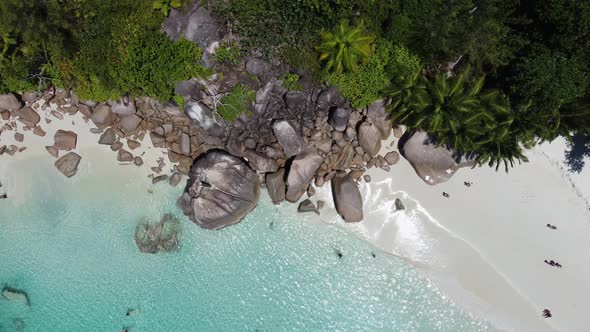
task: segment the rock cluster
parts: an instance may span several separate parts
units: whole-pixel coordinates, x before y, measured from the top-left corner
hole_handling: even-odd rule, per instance
[[[171,214],[165,214],[158,223],[150,223],[146,220],[137,225],[135,233],[135,242],[140,251],[146,253],[156,253],[162,251],[167,252],[176,250],[179,248],[181,228],[180,222]]]

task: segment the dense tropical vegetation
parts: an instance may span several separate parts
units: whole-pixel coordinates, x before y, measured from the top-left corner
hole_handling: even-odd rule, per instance
[[[289,63],[298,73],[307,72],[319,84],[336,85],[354,107],[363,108],[378,98],[389,98],[392,115],[396,121],[413,129],[428,131],[437,143],[451,147],[461,154],[472,154],[482,163],[510,165],[525,158],[521,149],[558,136],[590,135],[590,3],[586,1],[554,0],[416,0],[391,1],[373,0],[198,0],[217,15],[237,38],[230,43],[222,44],[213,60],[225,66],[234,66],[252,52]],[[206,73],[197,63],[202,51],[185,40],[172,42],[159,32],[161,24],[172,8],[183,8],[192,0],[162,0],[2,0],[0,4],[0,88],[2,92],[41,89],[50,84],[75,89],[81,98],[101,101],[118,97],[122,94],[147,95],[166,101],[173,99],[182,102],[172,94],[175,82]],[[237,88],[226,97],[227,110],[239,109],[252,94]],[[299,88],[296,75],[282,77],[292,90]]]

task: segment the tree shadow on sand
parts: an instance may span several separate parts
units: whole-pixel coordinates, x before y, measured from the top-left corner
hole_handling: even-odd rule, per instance
[[[581,172],[585,165],[585,158],[590,156],[590,137],[582,134],[576,133],[572,138],[571,142],[568,142],[568,150],[565,151],[565,163],[568,165],[569,171],[579,173]]]

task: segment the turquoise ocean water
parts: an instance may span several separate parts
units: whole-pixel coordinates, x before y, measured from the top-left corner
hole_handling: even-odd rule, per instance
[[[35,185],[27,200],[15,205],[0,201],[0,285],[8,285],[27,291],[31,301],[31,308],[0,298],[0,331],[14,331],[14,319],[19,318],[25,322],[24,331],[121,331],[122,327],[130,327],[130,331],[480,331],[494,330],[490,325],[472,319],[448,302],[406,262],[384,254],[360,239],[337,227],[306,221],[299,215],[287,215],[267,201],[265,193],[260,205],[240,224],[218,231],[202,230],[179,215],[174,203],[182,188],[169,189],[163,182],[151,194],[144,190],[130,194],[129,186],[142,186],[135,183],[113,185],[101,178],[80,176],[75,185],[66,185],[61,176],[32,174]],[[133,242],[135,225],[144,217],[155,220],[169,211],[182,217],[183,230],[180,251],[153,255],[140,253]],[[128,308],[140,308],[140,312],[132,317],[124,316]],[[340,260],[334,250],[344,253]]]

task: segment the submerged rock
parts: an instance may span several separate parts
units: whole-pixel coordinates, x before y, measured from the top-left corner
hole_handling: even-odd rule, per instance
[[[162,251],[168,252],[178,250],[179,246],[179,241],[181,230],[181,225],[177,218],[170,214],[166,214],[161,218],[160,222],[151,224],[146,220],[137,225],[135,233],[135,242],[140,251],[146,253],[156,253]]]
[[[410,134],[406,132],[402,137],[398,145],[402,156],[408,160],[420,178],[429,185],[435,185],[449,180],[458,169],[462,167],[470,167],[474,165],[474,161],[462,158],[457,159],[454,152],[444,147],[437,147],[428,136],[425,132],[417,132]]]
[[[238,222],[250,211],[256,206],[260,192],[258,176],[243,160],[221,150],[210,150],[196,161],[190,171],[185,192],[178,202],[184,213],[194,222],[203,228],[210,229],[218,229]]]
[[[18,289],[7,286],[4,286],[2,290],[2,294],[5,299],[23,304],[29,306],[30,306],[30,300],[27,293],[23,290]]]
[[[301,202],[299,206],[297,211],[300,213],[311,212],[313,212],[319,215],[320,214],[319,211],[310,199],[305,199],[305,200]]]
[[[350,176],[346,175],[347,176],[336,176],[331,180],[332,192],[335,205],[338,213],[343,218],[345,222],[360,222],[363,218],[363,203],[360,191],[358,186]]]

